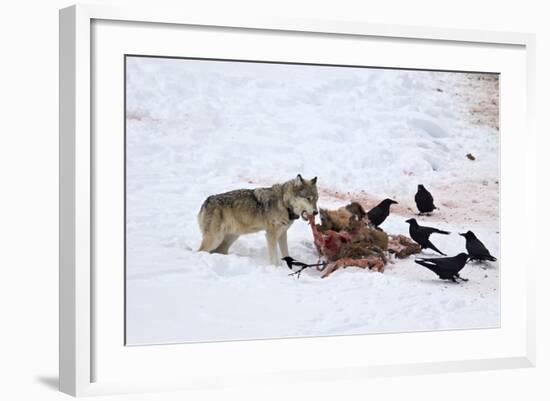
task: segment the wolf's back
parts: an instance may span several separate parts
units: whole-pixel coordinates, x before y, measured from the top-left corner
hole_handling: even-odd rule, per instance
[[[203,233],[211,229],[222,225],[224,221],[224,217],[230,211],[229,215],[238,214],[243,211],[249,213],[260,210],[258,200],[254,194],[254,190],[248,189],[239,189],[220,194],[209,196],[202,205],[198,215],[198,223]]]

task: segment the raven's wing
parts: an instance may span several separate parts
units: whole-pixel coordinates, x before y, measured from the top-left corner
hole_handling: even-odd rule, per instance
[[[448,261],[454,259],[453,257],[439,257],[435,258],[417,258],[416,257],[415,262],[418,260],[425,262],[440,263]]]
[[[457,262],[454,257],[446,257],[442,258],[418,259],[414,261],[417,263],[429,269],[435,273],[441,276],[446,276],[453,275],[459,272],[464,266],[460,266]]]
[[[446,256],[446,254],[441,251],[428,239],[427,239],[424,244],[424,247],[430,249],[431,249],[440,254],[444,256]]]
[[[453,270],[448,268],[448,265],[445,263],[435,263],[429,260],[415,260],[415,264],[416,263],[425,267],[432,271],[439,276],[448,276],[453,275]]]
[[[433,197],[429,191],[425,190],[424,193],[427,201],[433,206],[433,201],[434,201]]]
[[[367,213],[368,218],[372,223],[376,222],[382,218],[383,217],[383,213],[382,209],[378,207],[375,207],[368,212]]]
[[[446,235],[450,234],[450,232],[441,230],[436,228],[425,226],[419,226],[418,228],[421,233],[426,236],[428,236],[432,234],[433,233],[445,234]]]
[[[491,256],[489,251],[488,250],[480,240],[476,238],[470,240],[470,250],[468,250],[469,253],[475,255],[487,256]]]
[[[434,206],[433,203],[434,200],[432,195],[431,194],[431,193],[426,190],[425,190],[421,192],[420,191],[416,193],[415,197],[415,201],[417,204],[420,203],[424,204],[427,206]]]
[[[421,260],[415,260],[415,264],[416,263],[427,268],[437,274],[438,274],[437,269],[437,265],[432,263],[429,263],[425,261]]]
[[[437,274],[438,274],[439,269],[438,269],[436,264],[435,263],[431,263],[427,261],[423,260],[415,260],[415,264],[416,263],[427,268]]]

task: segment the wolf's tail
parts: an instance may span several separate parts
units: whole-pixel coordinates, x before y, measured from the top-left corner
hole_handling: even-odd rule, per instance
[[[208,197],[203,203],[197,216],[198,223],[200,228],[201,232],[204,233],[207,226],[206,215],[206,209],[209,203],[210,199],[210,197]]]

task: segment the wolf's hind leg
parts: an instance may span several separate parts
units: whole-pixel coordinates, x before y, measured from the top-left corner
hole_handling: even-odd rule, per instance
[[[203,251],[211,253],[215,251],[220,245],[224,240],[224,235],[220,233],[216,233],[218,234],[203,234],[203,237],[202,242],[198,251]]]
[[[217,248],[212,251],[214,253],[227,254],[230,247],[238,238],[240,236],[231,234],[226,234],[222,242]]]

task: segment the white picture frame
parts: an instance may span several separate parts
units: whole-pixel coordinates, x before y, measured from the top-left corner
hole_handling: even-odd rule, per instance
[[[477,49],[482,53],[488,48],[502,49],[503,59],[494,58],[492,72],[501,72],[500,68],[510,68],[509,75],[519,94],[508,102],[505,90],[502,94],[503,135],[516,131],[516,136],[507,136],[502,145],[502,176],[511,184],[502,188],[502,219],[510,229],[514,223],[505,221],[509,204],[525,205],[535,191],[535,134],[533,129],[534,95],[534,35],[521,33],[491,32],[406,26],[379,25],[357,22],[298,20],[270,18],[241,19],[227,16],[189,15],[183,10],[164,10],[153,7],[112,8],[107,6],[79,5],[60,10],[60,364],[60,390],[74,396],[124,392],[208,388],[248,383],[281,383],[297,380],[313,380],[506,368],[535,366],[534,261],[529,257],[520,259],[517,251],[502,246],[503,269],[517,264],[518,274],[512,291],[511,282],[503,282],[503,309],[511,315],[504,316],[502,327],[496,331],[479,331],[473,330],[437,333],[384,334],[377,337],[380,350],[390,346],[401,359],[387,353],[377,355],[371,350],[367,359],[360,352],[343,357],[341,350],[364,348],[366,336],[340,337],[317,339],[296,339],[147,347],[125,349],[115,318],[101,313],[101,305],[96,306],[95,292],[112,277],[94,271],[103,259],[94,253],[102,212],[96,203],[96,169],[101,168],[103,145],[94,142],[93,127],[99,125],[94,110],[92,77],[98,64],[94,56],[106,40],[93,41],[94,25],[104,20],[110,26],[119,23],[133,24],[102,31],[114,45],[130,43],[130,28],[137,36],[145,24],[157,24],[161,35],[169,35],[168,29],[187,26],[209,30],[270,34],[318,36],[354,41],[364,38],[382,39],[388,43],[406,41],[435,46],[443,52],[446,46],[454,46],[453,51]],[[451,341],[466,343],[478,339],[481,344],[494,344],[490,350],[479,347],[467,353],[462,348],[453,354],[422,358],[406,344],[436,344]],[[526,206],[520,220],[534,224],[534,209]],[[401,65],[418,68],[433,68],[433,62],[410,61]],[[270,365],[247,368],[259,355],[270,361]],[[514,233],[503,235],[503,246],[514,241]],[[105,291],[121,291],[121,282],[112,283]],[[524,191],[513,193],[512,184],[523,184]],[[468,71],[483,62],[471,58]],[[155,365],[156,373],[141,367],[140,360],[145,365]],[[214,359],[219,363],[219,369],[214,371],[209,366]],[[287,355],[299,356],[289,367]],[[231,363],[222,364],[220,354],[229,359]],[[464,69],[453,65],[449,58],[448,69]],[[515,151],[514,162],[505,152]],[[142,45],[155,46],[153,34],[150,42]],[[323,359],[318,358],[319,349],[324,349]],[[108,302],[121,300],[109,295]],[[395,54],[395,61],[406,56]],[[124,280],[116,273],[113,280]],[[115,304],[113,309],[120,310],[123,306]],[[105,374],[106,365],[114,367]]]

